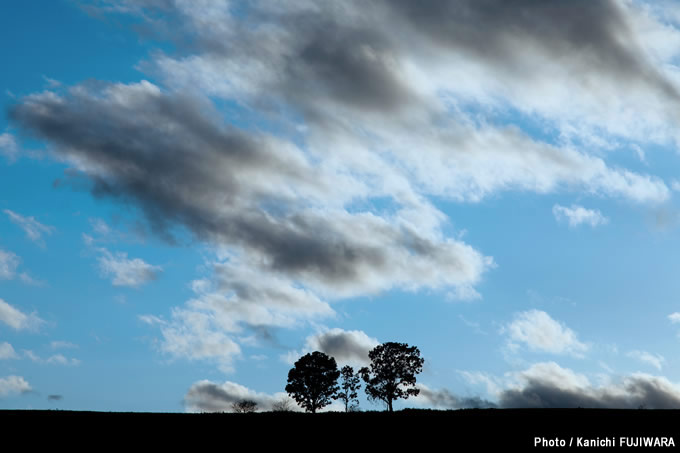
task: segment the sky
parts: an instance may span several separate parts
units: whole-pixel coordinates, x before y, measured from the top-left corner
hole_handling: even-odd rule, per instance
[[[394,408],[549,407],[680,408],[680,254],[680,67],[680,7],[675,1],[611,0],[330,1],[124,0],[28,0],[0,5],[1,102],[0,129],[0,408],[172,412],[230,411],[232,402],[249,397],[264,411],[284,400],[287,372],[301,355],[318,350],[333,356],[339,365],[367,366],[369,349],[389,340],[417,346],[426,363],[418,379],[419,396],[397,402]],[[362,410],[382,409],[360,391]]]

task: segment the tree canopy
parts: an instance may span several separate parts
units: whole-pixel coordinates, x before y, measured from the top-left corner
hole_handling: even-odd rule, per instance
[[[329,404],[338,391],[337,380],[340,374],[335,359],[319,351],[316,351],[303,356],[295,363],[293,368],[289,371],[287,384],[285,390],[298,404],[306,410],[313,413]]]
[[[420,351],[416,346],[411,347],[404,343],[388,342],[377,346],[368,353],[371,363],[370,368],[366,367],[360,369],[359,373],[366,383],[365,390],[369,399],[382,401],[386,403],[389,411],[393,412],[393,401],[400,398],[406,399],[410,396],[417,396],[420,390],[415,387],[417,374],[421,372],[425,360],[420,357]]]

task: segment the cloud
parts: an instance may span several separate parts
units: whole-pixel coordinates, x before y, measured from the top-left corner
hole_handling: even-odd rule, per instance
[[[192,312],[180,309],[174,309],[172,313],[172,319],[167,321],[157,317],[148,315],[140,316],[140,320],[150,325],[155,325],[159,327],[163,338],[159,345],[159,350],[173,358],[182,358],[192,360],[207,360],[216,362],[221,370],[228,373],[233,371],[232,361],[241,355],[241,348],[232,337],[221,330],[216,321],[210,314],[199,312]]]
[[[18,278],[22,283],[30,285],[39,286],[43,285],[43,282],[36,280],[25,272],[18,273],[17,270],[21,260],[17,255],[11,252],[0,249],[0,280],[11,280]]]
[[[352,364],[358,366],[364,366],[370,363],[368,352],[380,343],[376,338],[370,337],[364,332],[356,330],[352,331],[348,331],[338,328],[333,328],[307,337],[304,348],[304,352],[319,351],[334,357],[339,364]],[[301,354],[293,353],[290,358],[293,358],[293,362],[297,360]]]
[[[163,269],[159,266],[151,265],[138,258],[128,259],[126,252],[118,252],[114,254],[103,248],[98,248],[99,253],[98,262],[100,270],[104,276],[111,277],[112,285],[117,286],[138,287],[150,281],[156,280]]]
[[[623,378],[618,382],[611,382],[599,387],[593,386],[585,376],[561,367],[553,362],[532,365],[529,369],[518,374],[519,384],[513,388],[504,389],[499,396],[499,406],[506,408],[577,408],[636,409],[642,407],[649,409],[680,409],[680,388],[663,377],[637,373]]]
[[[57,152],[77,167],[81,176],[89,180],[94,194],[134,202],[142,209],[152,230],[171,241],[170,227],[177,223],[187,226],[198,238],[231,247],[257,261],[264,272],[273,272],[342,296],[398,288],[473,286],[494,262],[460,241],[444,237],[441,231],[444,215],[415,195],[409,193],[410,203],[388,217],[369,212],[350,212],[343,206],[372,192],[367,188],[362,195],[354,192],[365,183],[349,179],[344,169],[326,165],[314,166],[307,155],[294,144],[264,133],[247,133],[216,121],[219,116],[208,103],[185,94],[166,92],[148,82],[129,85],[106,85],[97,90],[84,86],[73,88],[65,98],[54,94],[32,95],[13,109],[12,117],[57,145]]]
[[[511,4],[497,0],[483,2],[467,1],[450,4],[434,1],[415,7],[403,1],[400,16],[413,23],[418,35],[423,35],[442,49],[437,55],[453,55],[458,67],[446,62],[451,68],[446,73],[461,87],[454,90],[462,95],[482,97],[489,103],[500,105],[506,102],[522,111],[551,121],[565,134],[593,137],[592,143],[602,143],[609,136],[646,141],[672,141],[677,138],[673,125],[672,111],[677,108],[678,98],[675,73],[665,66],[675,57],[674,52],[663,51],[664,41],[677,42],[678,30],[667,26],[667,20],[653,16],[640,2],[620,2],[613,0],[591,3],[583,8],[561,2],[537,5],[529,1],[515,2]],[[636,108],[636,114],[629,115],[625,108]],[[410,35],[400,28],[400,32],[405,38]]]
[[[334,316],[334,312],[327,302],[323,301],[311,292],[273,274],[262,274],[232,256],[232,260],[213,263],[213,274],[211,279],[194,280],[191,285],[195,296],[183,306],[172,308],[169,321],[153,315],[145,315],[139,318],[150,325],[159,326],[163,338],[159,345],[161,351],[175,358],[215,361],[224,372],[231,372],[233,360],[241,354],[240,342],[250,342],[241,336],[247,329],[259,333],[259,338],[269,337],[269,328],[276,327],[292,328],[306,322]]]
[[[47,400],[50,402],[54,402],[63,400],[63,396],[58,394],[47,395]]]
[[[99,218],[90,219],[90,223],[95,233],[102,236],[106,236],[111,235],[112,231],[108,224],[103,220]]]
[[[487,390],[487,393],[494,395],[498,394],[502,386],[498,379],[492,375],[483,372],[473,371],[459,371],[459,374],[467,381],[471,384],[475,385],[479,385],[481,384],[485,386]]]
[[[240,352],[237,336],[245,329],[263,326],[287,328],[334,314],[329,304],[336,300],[396,290],[433,290],[470,300],[481,296],[476,289],[495,264],[493,259],[451,233],[450,219],[434,205],[435,199],[474,202],[508,191],[551,193],[566,191],[652,204],[668,200],[671,191],[660,177],[628,170],[608,161],[619,140],[667,144],[679,141],[673,54],[643,30],[653,29],[667,37],[675,37],[653,14],[631,2],[601,1],[583,7],[565,3],[503,2],[498,0],[447,2],[425,1],[416,8],[407,1],[343,2],[278,2],[266,0],[252,4],[245,16],[228,2],[212,2],[209,12],[183,1],[118,1],[88,5],[105,13],[133,14],[178,44],[175,51],[155,51],[140,67],[156,82],[116,83],[93,81],[18,98],[8,114],[15,127],[48,142],[51,155],[71,166],[60,183],[90,190],[94,196],[137,207],[152,232],[170,242],[179,242],[173,231],[188,231],[194,238],[226,251],[229,257],[211,281],[183,306],[174,307],[167,319],[152,314],[143,318],[161,330],[160,349],[176,357],[211,359],[227,370]],[[560,347],[572,330],[545,323],[552,340],[522,339],[531,348],[580,354],[586,347],[577,341]]]
[[[4,397],[9,396],[15,394],[21,394],[30,392],[32,390],[30,385],[24,378],[19,376],[11,375],[11,376],[0,378],[0,397]]]
[[[466,318],[461,314],[458,317],[466,326],[472,329],[475,333],[483,335],[488,335],[488,333],[482,329],[480,323],[478,322],[471,321]]]
[[[455,395],[446,389],[441,389],[435,390],[430,388],[424,384],[420,383],[416,385],[420,391],[419,395],[413,398],[413,401],[421,405],[436,409],[465,409],[472,408],[476,409],[485,408],[494,408],[498,406],[494,403],[477,396],[471,397],[462,397]]]
[[[10,280],[16,277],[16,270],[20,262],[19,258],[16,254],[0,249],[0,279]]]
[[[18,357],[12,345],[6,342],[2,342],[1,344],[0,342],[0,360],[11,359],[19,358]]]
[[[515,320],[503,327],[502,332],[507,335],[509,349],[515,349],[519,347],[518,343],[523,344],[532,351],[559,354],[570,354],[578,357],[588,350],[588,346],[578,340],[575,332],[566,326],[550,317],[546,312],[534,309],[516,314]]]
[[[75,358],[68,358],[61,354],[56,354],[52,355],[46,359],[42,358],[36,354],[31,350],[23,350],[24,355],[33,362],[37,363],[67,366],[76,366],[80,365],[81,361]]]
[[[30,360],[36,363],[41,363],[43,360],[38,356],[31,350],[23,350],[24,356],[25,356]]]
[[[8,133],[0,134],[0,154],[4,155],[10,162],[15,160],[18,153],[18,147],[14,136]]]
[[[70,342],[57,340],[58,341],[54,341],[50,342],[50,348],[53,349],[77,349],[79,346],[76,344]]]
[[[669,188],[658,178],[608,167],[602,159],[577,151],[569,146],[552,146],[530,138],[515,127],[495,127],[464,112],[469,105],[492,118],[497,110],[517,109],[532,117],[544,118],[563,135],[592,136],[602,129],[603,116],[614,133],[628,133],[633,127],[622,128],[621,110],[628,106],[602,102],[613,97],[583,86],[596,79],[602,90],[620,93],[630,84],[641,87],[639,96],[624,102],[649,106],[652,91],[660,102],[667,102],[673,87],[626,38],[625,42],[589,43],[571,32],[582,27],[579,8],[566,6],[505,5],[501,2],[486,2],[483,8],[470,1],[456,8],[432,1],[419,6],[415,16],[408,4],[376,1],[370,9],[355,1],[340,10],[328,1],[309,9],[303,1],[283,10],[266,1],[259,3],[252,17],[264,22],[266,26],[246,26],[231,14],[226,3],[219,3],[220,21],[179,5],[163,10],[186,27],[182,30],[192,37],[193,53],[174,57],[160,52],[147,67],[165,77],[166,84],[180,90],[190,87],[216,97],[232,100],[257,110],[275,101],[303,114],[310,149],[336,154],[355,172],[388,184],[410,185],[409,189],[465,200],[477,200],[499,191],[516,189],[549,192],[566,185],[593,193],[622,196],[638,201],[663,201],[669,197]],[[602,29],[587,36],[594,38],[619,33],[633,33],[626,24],[628,14],[642,14],[607,2],[588,26]],[[545,43],[542,28],[559,28],[563,35],[550,44],[562,47],[560,63],[556,65],[552,48]],[[428,21],[413,20],[429,17],[452,35],[450,41],[436,39]],[[673,133],[673,105],[665,107],[668,114],[655,125],[666,133]],[[626,61],[629,77],[600,62]],[[514,28],[494,22],[507,14],[522,24]],[[583,77],[564,76],[563,66],[566,62]],[[583,110],[595,111],[583,132]],[[407,172],[403,175],[388,162],[395,162]],[[648,118],[658,118],[659,110],[650,109]],[[649,136],[642,131],[636,136],[645,141]],[[633,126],[650,123],[636,118]],[[387,163],[376,151],[390,155]],[[481,38],[478,30],[493,30]],[[573,47],[563,39],[576,38]],[[446,27],[457,24],[455,33]],[[468,21],[480,20],[478,27]]]
[[[45,245],[43,238],[43,234],[47,235],[51,235],[55,229],[54,227],[41,224],[33,217],[26,217],[5,208],[4,212],[15,225],[19,226],[30,240],[41,246]]]
[[[553,214],[557,221],[568,221],[570,227],[575,227],[584,224],[588,224],[592,227],[607,224],[610,220],[602,215],[599,210],[590,210],[578,205],[573,205],[569,208],[557,204],[553,206]]]
[[[674,324],[680,323],[680,312],[675,312],[669,315],[668,314],[668,319]]]
[[[34,313],[29,314],[25,314],[0,298],[0,320],[15,330],[22,330],[37,331],[41,325],[45,322]]]
[[[645,351],[633,350],[628,353],[627,356],[648,364],[656,368],[660,371],[665,361],[664,357],[658,354],[653,354]]]
[[[45,362],[49,364],[53,364],[69,366],[77,366],[82,362],[78,359],[72,358],[68,358],[60,354],[55,354],[46,359]]]
[[[241,400],[246,399],[257,402],[257,411],[271,411],[275,403],[285,400],[290,401],[290,407],[298,411],[300,410],[296,403],[286,394],[282,392],[276,393],[272,395],[264,393],[259,393],[239,384],[229,381],[219,384],[207,380],[203,380],[193,384],[188,391],[184,398],[185,407],[188,412],[228,412],[232,411],[232,404]]]

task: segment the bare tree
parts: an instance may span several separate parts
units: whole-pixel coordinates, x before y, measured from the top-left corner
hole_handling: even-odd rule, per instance
[[[293,409],[293,405],[290,399],[286,398],[287,397],[283,397],[278,400],[272,404],[272,411],[275,412],[291,412]]]
[[[244,400],[246,399],[232,403],[232,408],[233,412],[240,413],[252,413],[256,411],[257,407],[257,403],[252,400]]]

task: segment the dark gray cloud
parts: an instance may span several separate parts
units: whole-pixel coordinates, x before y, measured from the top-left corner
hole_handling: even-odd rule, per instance
[[[442,409],[475,409],[494,408],[498,406],[494,403],[477,396],[471,397],[463,397],[455,395],[446,389],[434,390],[420,383],[418,386],[420,392],[416,400],[421,404],[431,408]]]
[[[347,331],[337,328],[336,328],[308,337],[305,344],[305,351],[321,351],[333,357],[340,363],[353,363],[359,365],[364,365],[369,363],[368,352],[379,344],[378,340],[368,336],[364,331]]]
[[[520,189],[543,193],[573,186],[592,194],[618,195],[640,202],[666,200],[670,193],[661,179],[609,167],[601,157],[532,139],[518,127],[500,128],[478,123],[458,107],[477,102],[484,113],[509,108],[548,119],[554,127],[591,125],[598,131],[643,136],[668,124],[649,98],[670,99],[675,113],[676,91],[639,47],[631,21],[633,7],[611,1],[593,2],[467,1],[285,2],[265,0],[238,4],[214,1],[208,9],[185,0],[103,1],[84,2],[103,11],[138,14],[146,25],[174,37],[177,52],[156,52],[141,66],[162,81],[165,90],[148,82],[129,85],[89,82],[60,93],[46,92],[22,98],[8,112],[17,127],[50,143],[53,154],[74,167],[64,179],[73,185],[140,209],[154,233],[172,242],[175,228],[187,228],[196,239],[228,248],[230,267],[217,281],[218,292],[205,291],[166,321],[154,323],[165,327],[168,350],[191,357],[212,357],[219,351],[200,340],[206,329],[185,328],[196,313],[217,332],[240,333],[242,325],[289,327],[312,313],[333,313],[323,300],[393,289],[442,288],[468,298],[481,297],[473,289],[494,261],[445,233],[447,218],[428,201],[429,194],[460,200],[478,200],[499,190]],[[239,352],[231,338],[216,336],[233,354]],[[195,341],[186,349],[178,332],[189,332]],[[627,96],[634,85],[641,97]]]
[[[401,190],[424,191],[457,199],[478,199],[494,191],[515,188],[544,192],[560,188],[564,182],[591,192],[622,195],[638,201],[665,200],[669,192],[661,180],[607,167],[601,159],[536,142],[515,130],[496,130],[492,127],[468,128],[475,120],[449,107],[481,100],[482,108],[492,103],[489,114],[509,108],[544,117],[567,138],[598,139],[601,133],[628,134],[645,141],[655,129],[655,138],[673,136],[678,97],[674,88],[636,43],[636,32],[629,23],[640,10],[608,1],[590,3],[513,1],[405,2],[289,2],[284,9],[278,2],[262,1],[250,4],[245,15],[236,17],[223,2],[211,14],[176,3],[174,18],[184,24],[192,45],[187,55],[158,54],[147,66],[169,85],[181,89],[193,89],[236,102],[293,127],[303,126],[310,149],[323,159],[341,159],[346,170],[376,181],[392,183],[403,177]],[[620,112],[635,104],[640,115],[635,122]]]
[[[599,79],[605,79],[620,90],[633,85],[648,89],[658,97],[680,100],[677,88],[653,63],[638,38],[631,14],[635,7],[615,1],[559,0],[540,2],[529,0],[431,0],[412,2],[408,0],[364,2],[350,0],[340,5],[331,1],[287,3],[285,9],[275,1],[259,1],[242,8],[238,19],[230,12],[228,3],[220,4],[211,11],[215,17],[179,2],[164,2],[161,9],[169,22],[179,24],[173,31],[191,57],[198,57],[198,61],[163,56],[149,66],[160,63],[161,73],[168,78],[176,78],[178,66],[194,63],[199,72],[206,69],[206,60],[219,61],[219,70],[233,70],[233,78],[249,77],[247,83],[227,82],[213,85],[247,88],[231,95],[254,105],[278,109],[280,100],[316,124],[348,123],[337,115],[336,107],[349,108],[356,112],[392,114],[411,109],[437,117],[415,79],[409,78],[408,64],[413,57],[421,64],[436,66],[443,61],[462,57],[488,66],[488,70],[528,82],[554,76],[546,67],[556,65],[585,91],[599,88]],[[137,4],[126,9],[141,14],[155,9],[154,3]]]
[[[462,244],[452,241],[446,244],[393,225],[380,217],[350,214],[346,211],[312,208],[316,201],[333,197],[326,174],[309,163],[303,153],[293,145],[263,133],[245,132],[221,123],[210,105],[189,96],[164,92],[147,82],[131,85],[96,84],[91,86],[78,86],[61,96],[51,93],[29,96],[10,110],[10,118],[23,128],[54,144],[54,153],[74,164],[91,183],[91,191],[97,197],[108,197],[139,206],[153,230],[163,237],[170,238],[172,228],[182,224],[198,238],[236,247],[259,257],[260,266],[287,275],[338,287],[359,284],[369,276],[399,272],[401,258],[393,256],[392,249],[431,262],[444,271],[464,280],[485,268],[483,258]],[[234,285],[231,289],[242,295],[253,287]],[[352,229],[365,230],[371,236],[359,237],[352,234]],[[414,238],[429,247],[412,247]]]
[[[191,386],[184,398],[184,403],[187,410],[191,412],[225,412],[232,411],[232,404],[245,399],[251,400],[257,403],[257,411],[270,411],[277,402],[285,401],[289,401],[289,406],[293,410],[299,410],[298,406],[285,393],[269,394],[255,392],[239,384],[228,381],[222,384],[218,384],[207,380],[203,380],[195,383]]]
[[[625,378],[620,385],[611,384],[607,386],[596,388],[589,386],[566,386],[548,379],[534,378],[529,378],[521,388],[503,390],[499,397],[499,406],[507,408],[588,408],[635,409],[642,407],[649,409],[680,409],[680,392],[664,378],[644,375],[635,375]]]
[[[280,19],[293,26],[292,52],[285,57],[285,78],[276,91],[282,93],[311,119],[319,121],[327,120],[327,113],[319,111],[318,99],[331,100],[338,105],[366,112],[395,113],[404,108],[416,108],[421,101],[402,77],[394,47],[389,38],[371,24],[353,23],[341,23],[334,19],[333,8],[329,7],[326,14],[311,13],[286,15]]]
[[[47,395],[47,400],[51,402],[54,402],[63,400],[63,396],[58,394]]]
[[[428,0],[420,2],[398,0],[386,2],[386,8],[395,12],[419,34],[426,36],[440,46],[470,54],[502,69],[531,77],[533,69],[526,64],[525,55],[540,54],[545,60],[559,60],[561,64],[574,70],[573,76],[587,83],[589,73],[604,72],[609,77],[623,81],[653,85],[663,95],[678,99],[678,91],[666,78],[655,69],[644,53],[621,3],[614,0],[591,1],[585,0],[555,0],[540,2],[532,0]]]

